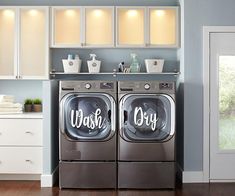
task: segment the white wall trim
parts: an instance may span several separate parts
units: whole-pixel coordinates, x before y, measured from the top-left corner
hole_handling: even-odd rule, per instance
[[[53,172],[53,173],[49,175],[47,174],[44,175],[43,173],[41,176],[41,187],[53,187],[53,186],[57,180],[58,179],[59,171],[58,165]]]
[[[204,182],[204,178],[203,171],[184,171],[183,174],[183,183],[202,183]]]
[[[37,181],[40,180],[41,175],[39,174],[1,174],[0,176],[0,180],[24,180],[28,181],[29,179],[29,181],[33,180]]]
[[[210,165],[209,163],[210,159],[210,145],[209,147],[210,141],[210,99],[209,101],[210,95],[209,91],[210,89],[210,82],[209,84],[210,78],[210,34],[213,33],[234,32],[235,32],[235,27],[233,26],[204,26],[203,29],[203,180],[204,182],[208,182],[210,181],[209,177]]]
[[[222,179],[218,180],[215,179],[211,180],[210,181],[210,182],[215,183],[234,183],[235,181],[235,180],[231,179],[233,180],[220,180]]]

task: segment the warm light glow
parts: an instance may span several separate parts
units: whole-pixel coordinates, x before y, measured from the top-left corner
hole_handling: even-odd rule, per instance
[[[127,13],[129,17],[133,17],[137,16],[138,13],[137,10],[129,10]]]
[[[7,17],[14,17],[14,13],[15,14],[13,10],[7,10],[9,9],[3,11],[3,15]]]
[[[99,9],[95,10],[94,9],[94,13],[96,17],[100,17],[102,14],[103,13],[102,10],[97,10]]]
[[[31,16],[35,16],[38,15],[38,11],[34,9],[33,9],[29,11],[29,13]]]
[[[163,10],[156,10],[156,12],[155,12],[158,17],[161,17],[165,15],[165,11]]]
[[[72,9],[67,10],[65,12],[66,16],[72,17],[76,15],[76,11]]]

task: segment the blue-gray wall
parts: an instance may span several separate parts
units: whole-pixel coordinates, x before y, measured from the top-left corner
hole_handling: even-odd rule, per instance
[[[62,59],[67,59],[67,54],[74,54],[72,55],[78,54],[82,60],[82,64],[81,69],[82,72],[88,72],[87,62],[90,58],[89,54],[96,54],[99,61],[100,59],[102,63],[101,66],[101,72],[112,72],[115,68],[117,71],[118,64],[123,61],[125,64],[129,65],[131,59],[130,54],[135,52],[138,56],[138,59],[142,65],[141,69],[144,73],[146,71],[144,63],[144,59],[155,58],[161,58],[165,59],[164,66],[164,72],[171,71],[179,71],[179,63],[177,59],[177,49],[129,49],[123,48],[125,49],[114,48],[116,49],[51,49],[52,59],[52,68],[58,71],[63,71]]]
[[[83,60],[83,71],[87,70],[85,61],[89,58],[89,53],[96,53],[99,59],[103,60],[102,67],[102,71],[110,71],[114,69],[119,62],[124,61],[129,64],[130,58],[130,52],[136,52],[143,66],[142,69],[145,70],[143,60],[146,58],[162,58],[166,59],[164,70],[167,71],[179,70],[179,57],[177,49],[51,49],[52,59],[52,67],[58,71],[62,71],[61,59],[66,58],[68,53],[79,54]],[[44,122],[44,135],[43,174],[51,174],[56,166],[58,158],[58,150],[57,146],[58,138],[58,123],[56,117],[56,113],[58,108],[56,96],[58,87],[55,81],[45,81],[43,84],[43,100],[44,104],[43,108]],[[88,5],[119,6],[163,6],[172,5],[170,6],[179,5],[178,0],[151,0],[147,1],[139,0],[101,0],[97,1],[93,0],[82,0],[78,1],[70,0],[30,0],[0,0],[0,6],[7,5],[51,5],[67,5],[65,6],[73,5],[90,6]],[[38,90],[37,85],[30,90],[34,95],[42,91],[42,89]],[[14,83],[8,83],[7,80],[4,86],[14,88]],[[25,81],[24,86],[30,85],[30,81]],[[184,95],[182,93],[177,96],[179,98]],[[124,80],[129,78],[124,77],[120,77]],[[159,79],[155,77],[151,77],[152,79]],[[147,75],[146,80],[150,79]],[[133,79],[133,77],[129,79]]]
[[[184,162],[184,169],[187,171],[198,171],[202,170],[203,164],[203,93],[203,55],[202,51],[203,47],[202,34],[203,30],[203,26],[228,26],[235,25],[235,0],[184,0],[184,12],[185,16],[184,19],[185,27],[184,31],[185,35],[184,37],[185,41],[184,68],[185,85],[184,90],[185,95],[184,99],[185,105],[184,130],[185,128],[184,135],[185,137],[184,142],[185,147],[184,154],[185,155]]]
[[[58,105],[58,93],[59,89],[57,81],[44,81],[43,84],[43,100],[45,100],[43,106],[43,174],[49,174],[53,173],[54,170],[58,164],[59,143],[59,139],[58,118],[59,114]]]
[[[148,5],[152,6],[165,5],[177,5],[179,1],[175,0],[149,0],[145,1],[141,0],[81,0],[77,1],[73,0],[28,0],[1,0],[0,3],[0,5],[37,5],[39,6],[44,5],[48,5],[52,6],[57,5],[67,6],[74,5],[87,6],[100,5],[105,6],[120,5],[129,6],[127,5],[136,6],[140,5],[138,6],[144,5],[142,6]]]
[[[12,95],[15,97],[15,101],[23,104],[25,99],[30,98],[42,98],[42,82],[40,81],[14,80],[4,80],[0,81],[0,94],[3,94]]]
[[[184,0],[184,7],[181,11],[184,15],[184,37],[184,51],[182,51],[184,64],[184,69],[180,68],[183,73],[185,82],[184,89],[184,146],[185,144],[184,153],[184,169],[187,171],[198,171],[202,170],[202,164],[203,150],[202,152],[203,134],[202,130],[203,122],[203,92],[202,69],[202,27],[205,25],[235,25],[235,11],[234,13],[235,5],[235,0],[229,0],[223,1],[221,0]],[[39,1],[23,0],[1,0],[0,5],[174,5],[178,4],[176,0],[158,0],[154,1],[130,0],[121,0],[117,1],[113,0],[102,0],[98,1],[92,0],[83,0],[77,1],[69,0],[65,1],[59,0],[50,1],[44,0]],[[53,57],[53,62],[58,61],[58,57]],[[163,50],[156,50],[156,55],[162,51]],[[172,57],[175,56],[175,52],[170,52]],[[55,56],[57,52],[60,53],[60,51],[54,51]],[[100,54],[101,58],[106,54]],[[9,84],[10,86],[14,86],[14,84]],[[8,84],[3,87],[8,87]],[[168,53],[167,49],[165,53]],[[112,63],[116,63],[116,61]]]

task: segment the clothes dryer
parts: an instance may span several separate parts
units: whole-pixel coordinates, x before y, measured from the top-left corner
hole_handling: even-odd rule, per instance
[[[117,87],[116,82],[108,81],[60,81],[60,114],[59,153],[59,184],[60,188],[116,188],[116,174],[116,105]]]
[[[145,81],[123,81],[118,83],[119,116],[118,152],[118,187],[121,188],[147,189],[170,188],[175,188],[175,82]]]

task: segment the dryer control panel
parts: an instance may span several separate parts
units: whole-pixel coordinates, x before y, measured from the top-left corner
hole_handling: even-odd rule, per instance
[[[164,82],[166,83],[162,82],[164,83],[159,83],[159,89],[162,90],[173,90],[173,83]]]
[[[141,93],[174,93],[175,89],[175,84],[174,82],[154,81],[120,81],[118,87],[119,93],[126,93],[130,92]]]

